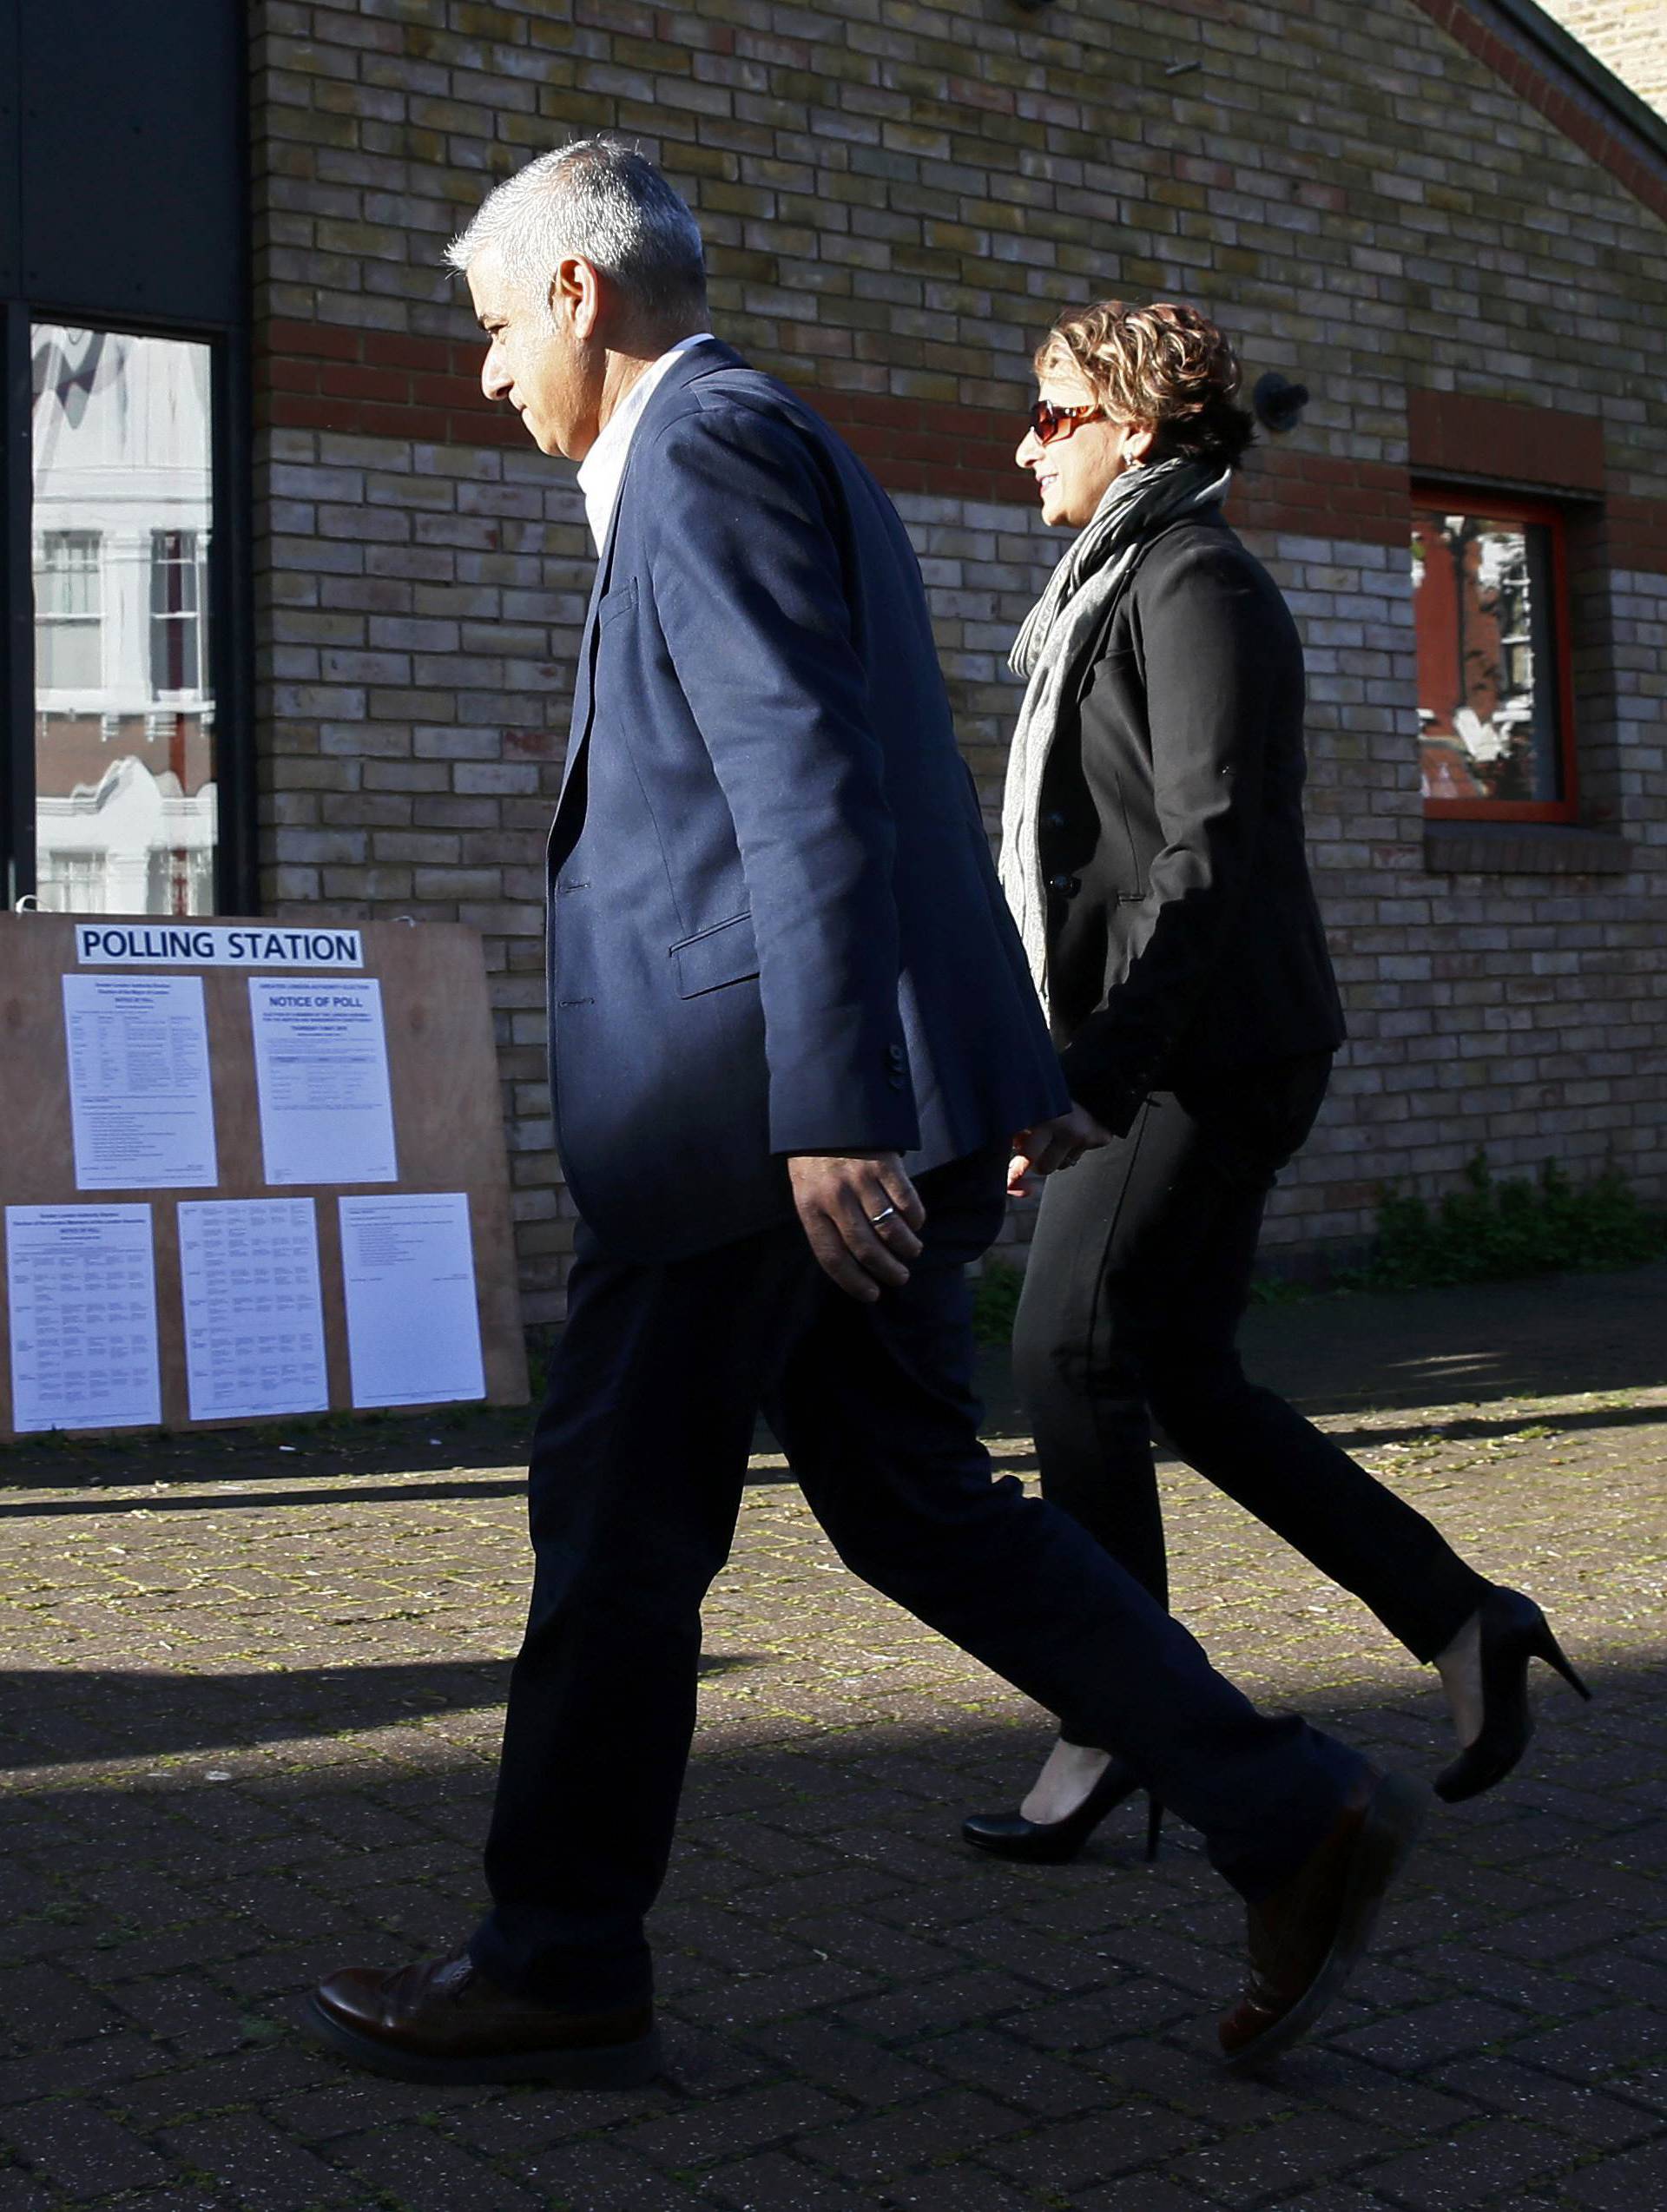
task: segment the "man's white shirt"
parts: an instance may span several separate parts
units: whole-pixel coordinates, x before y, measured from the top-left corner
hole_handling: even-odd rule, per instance
[[[635,429],[659,382],[679,355],[712,338],[712,332],[702,332],[685,339],[655,360],[637,379],[609,420],[577,471],[577,483],[584,500],[587,518],[599,555],[605,542]]]

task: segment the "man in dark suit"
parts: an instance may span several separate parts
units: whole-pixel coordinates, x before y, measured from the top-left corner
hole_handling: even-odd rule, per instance
[[[693,1723],[702,1599],[730,1544],[756,1412],[764,1407],[820,1523],[849,1565],[1044,1704],[1088,1711],[1207,1841],[1213,1861],[1250,1901],[1255,1978],[1249,2018],[1262,2053],[1301,2032],[1353,1964],[1416,1820],[1404,1787],[1295,1717],[1263,1718],[1071,1520],[992,1476],[978,1438],[965,1267],[995,1236],[1014,1142],[1044,1171],[1081,1147],[952,729],[918,567],[898,516],[855,458],[804,404],[704,332],[704,267],[693,216],[651,164],[617,145],[589,141],[540,160],[497,190],[454,249],[489,339],[484,390],[515,406],[542,450],[576,458],[601,557],[583,642],[567,774],[549,850],[552,1083],[559,1144],[582,1224],[563,1334],[531,1454],[532,1605],[511,1690],[486,1866],[492,1909],[464,1952],[401,1972],[339,1973],[313,1998],[314,2031],[357,2063],[413,2079],[626,2084],[657,2067],[644,1917],[663,1877]]]

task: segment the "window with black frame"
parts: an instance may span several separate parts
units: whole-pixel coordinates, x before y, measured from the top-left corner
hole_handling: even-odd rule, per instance
[[[218,0],[168,0],[166,8],[110,7],[101,0],[0,0],[0,87],[26,87],[28,98],[0,96],[0,879],[7,898],[73,912],[189,913],[247,911],[256,899],[253,736],[248,10]]]
[[[34,758],[35,891],[43,908],[88,912],[191,914],[214,909],[219,819],[215,715],[208,629],[208,565],[214,530],[212,348],[199,340],[36,322],[30,328],[32,495],[30,527],[35,611]]]

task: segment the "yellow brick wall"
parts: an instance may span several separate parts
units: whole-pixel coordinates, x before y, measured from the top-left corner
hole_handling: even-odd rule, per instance
[[[1639,95],[1667,115],[1667,0],[1541,0],[1547,11]]]
[[[497,425],[470,385],[478,333],[438,256],[495,177],[581,129],[631,133],[689,194],[709,240],[715,328],[850,422],[865,408],[917,410],[919,441],[983,444],[1000,465],[976,493],[925,478],[904,438],[875,461],[920,550],[962,738],[987,799],[998,787],[1017,700],[1004,655],[1059,547],[1006,488],[1032,346],[1062,302],[1109,291],[1192,299],[1241,338],[1252,372],[1276,366],[1311,384],[1314,405],[1277,457],[1308,511],[1242,487],[1232,510],[1290,593],[1309,652],[1312,852],[1347,999],[1352,1040],[1324,1125],[1279,1191],[1269,1234],[1298,1244],[1347,1243],[1368,1233],[1385,1179],[1443,1189],[1479,1148],[1511,1170],[1554,1155],[1578,1175],[1612,1156],[1647,1194],[1667,1199],[1661,933],[1667,870],[1667,524],[1652,548],[1638,516],[1667,517],[1667,404],[1657,355],[1667,314],[1667,168],[1634,187],[1591,142],[1602,106],[1582,94],[1561,124],[1512,81],[1513,53],[1445,28],[1419,0],[1071,0],[1031,15],[1002,0],[717,0],[656,8],[613,0],[260,0],[253,10],[257,283],[270,405],[258,461],[262,641],[262,866],[274,910],[461,918],[482,930],[491,971],[528,1319],[557,1317],[574,1227],[556,1161],[543,1062],[542,841],[559,780],[574,655],[594,560],[570,476]],[[1405,501],[1410,391],[1520,403],[1602,423],[1612,514],[1632,503],[1631,550],[1585,577],[1576,645],[1581,764],[1589,813],[1630,856],[1608,872],[1431,869],[1420,803]]]

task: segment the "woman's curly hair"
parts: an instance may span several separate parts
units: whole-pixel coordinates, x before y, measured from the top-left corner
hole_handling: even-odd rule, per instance
[[[1062,313],[1034,357],[1038,374],[1070,365],[1083,376],[1106,411],[1117,419],[1154,425],[1157,433],[1150,458],[1156,460],[1177,457],[1213,460],[1237,469],[1255,437],[1254,416],[1236,403],[1242,372],[1234,348],[1222,332],[1199,312],[1180,303],[1159,302],[1144,306],[1105,300]]]

